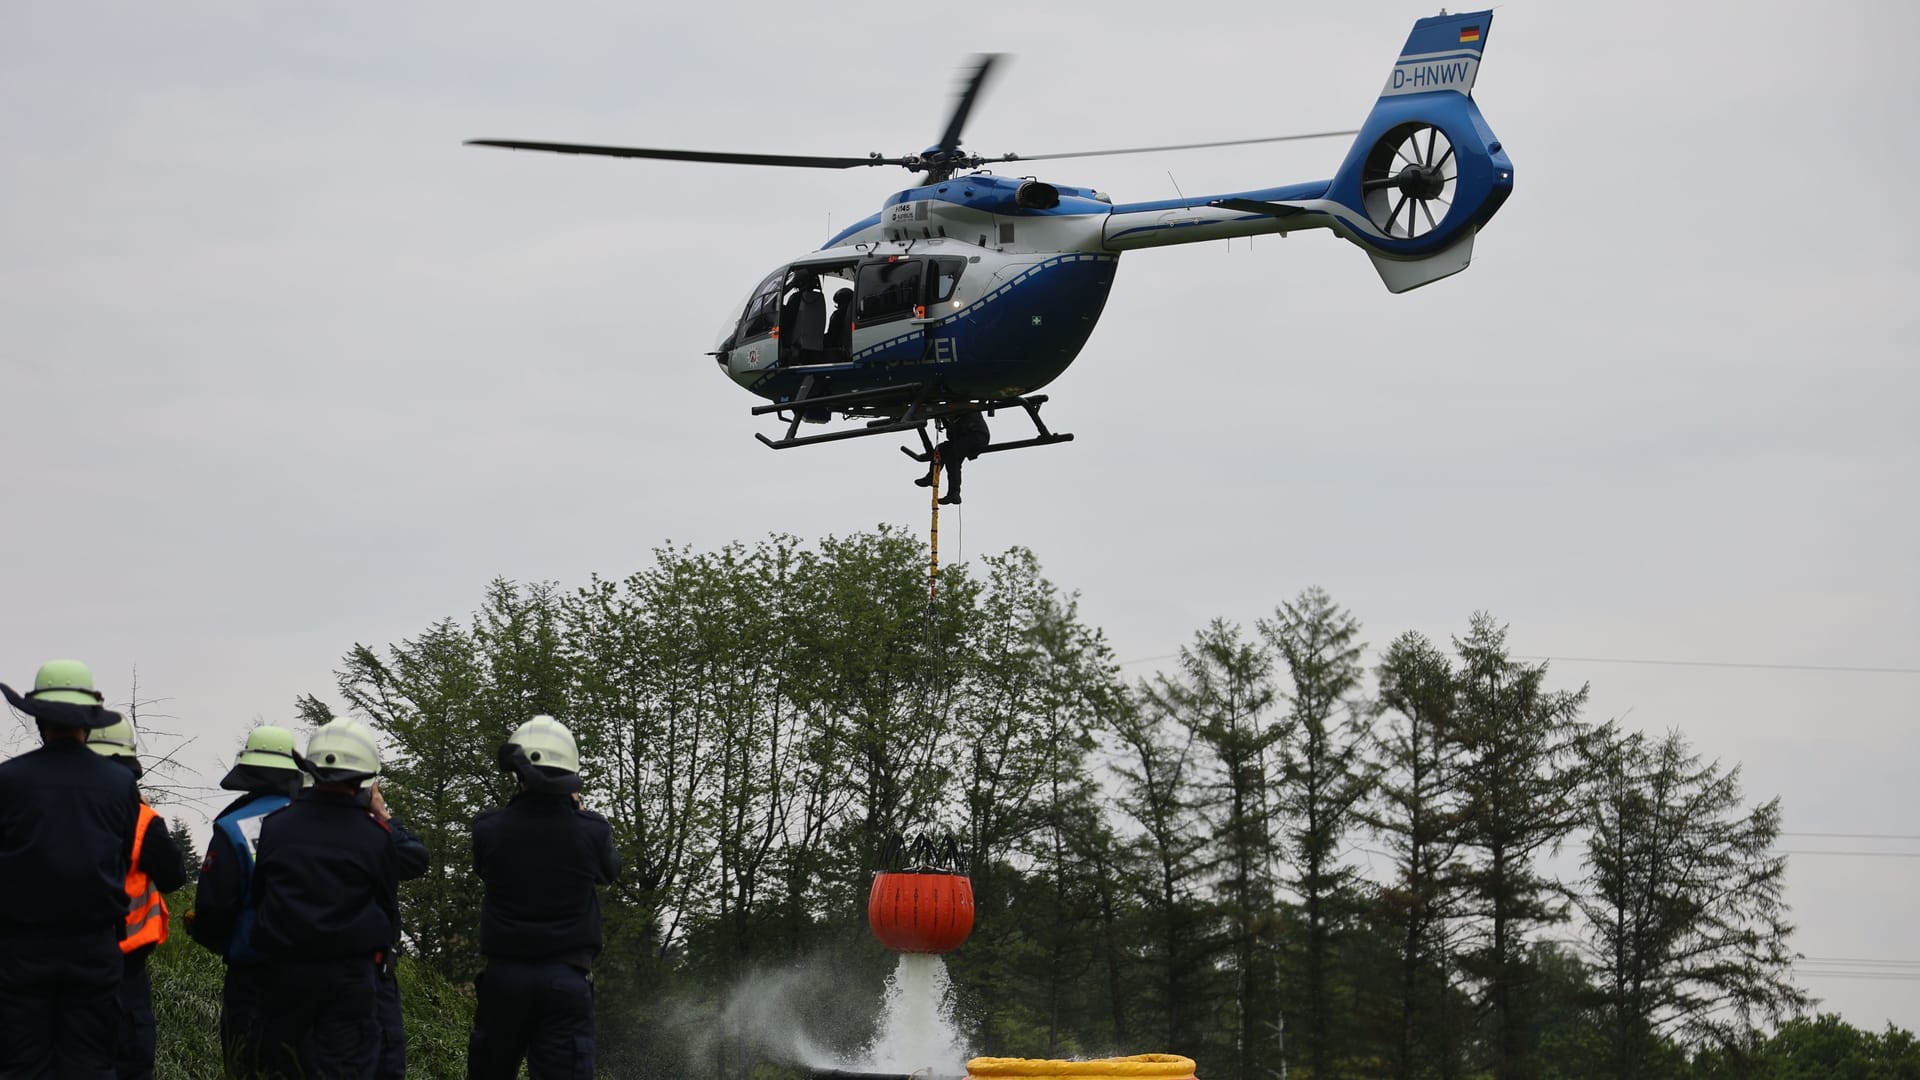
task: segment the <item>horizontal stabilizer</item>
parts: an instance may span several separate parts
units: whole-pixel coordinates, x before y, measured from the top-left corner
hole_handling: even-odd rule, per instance
[[[1308,209],[1297,205],[1242,198],[1224,198],[1211,201],[1209,205],[1219,208],[1280,218],[1306,213]]]

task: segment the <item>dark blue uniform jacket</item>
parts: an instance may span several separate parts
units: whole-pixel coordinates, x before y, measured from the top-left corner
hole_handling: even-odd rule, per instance
[[[587,968],[602,945],[602,923],[595,886],[612,881],[620,865],[607,820],[595,812],[575,808],[569,795],[521,793],[506,806],[479,814],[473,823],[474,869],[484,882],[480,948],[487,957],[564,962]]]
[[[0,984],[24,984],[46,979],[79,982],[119,979],[118,948],[128,904],[125,888],[140,799],[132,772],[76,742],[56,742],[0,763],[0,900]],[[77,949],[65,944],[76,936],[86,936],[95,947]]]
[[[0,763],[0,880],[13,886],[0,890],[0,929],[80,928],[119,924],[128,910],[125,888],[140,800],[132,773],[77,742],[56,742]]]
[[[393,834],[351,795],[313,789],[264,819],[257,848],[252,893],[258,916],[251,935],[252,948],[265,960],[319,960],[374,957],[395,941],[398,927],[396,900],[400,858]]]

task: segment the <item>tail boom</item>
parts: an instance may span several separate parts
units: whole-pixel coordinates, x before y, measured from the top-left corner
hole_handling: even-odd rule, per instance
[[[1492,15],[1491,11],[1419,19],[1334,179],[1223,195],[1116,205],[1104,221],[1100,242],[1108,252],[1324,228],[1366,250],[1389,290],[1399,293],[1465,270],[1471,258],[1474,237],[1504,202],[1512,188],[1513,166],[1471,97]]]

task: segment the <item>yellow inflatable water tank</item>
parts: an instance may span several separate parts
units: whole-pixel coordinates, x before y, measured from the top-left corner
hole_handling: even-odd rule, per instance
[[[1144,1054],[1126,1057],[1077,1061],[983,1057],[971,1059],[967,1066],[968,1076],[973,1080],[1195,1080],[1195,1061],[1184,1056],[1161,1054]]]

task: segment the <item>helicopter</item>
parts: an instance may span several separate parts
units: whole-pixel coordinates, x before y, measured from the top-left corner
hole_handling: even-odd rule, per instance
[[[1468,268],[1476,235],[1512,192],[1513,166],[1471,97],[1493,13],[1442,14],[1417,20],[1370,112],[1356,131],[1054,154],[982,156],[961,149],[962,130],[999,55],[979,57],[936,144],[910,156],[841,157],[699,151],[492,139],[469,140],[469,145],[573,154],[815,169],[899,167],[921,175],[918,185],[888,196],[880,210],[829,238],[821,247],[771,270],[729,313],[711,356],[727,377],[770,403],[752,408],[754,416],[774,414],[788,426],[780,438],[755,437],[774,450],[917,429],[925,452],[902,451],[923,462],[934,454],[925,426],[964,414],[1023,409],[1037,432],[1031,438],[990,444],[984,453],[1069,441],[1073,435],[1049,430],[1039,415],[1047,396],[1034,393],[1062,374],[1084,348],[1105,306],[1120,254],[1137,249],[1324,228],[1364,250],[1391,293],[1418,288]],[[1355,135],[1334,178],[1218,195],[1116,204],[1102,191],[989,171],[1008,163],[1178,150]],[[830,423],[837,414],[853,425],[802,436],[800,423]]]

